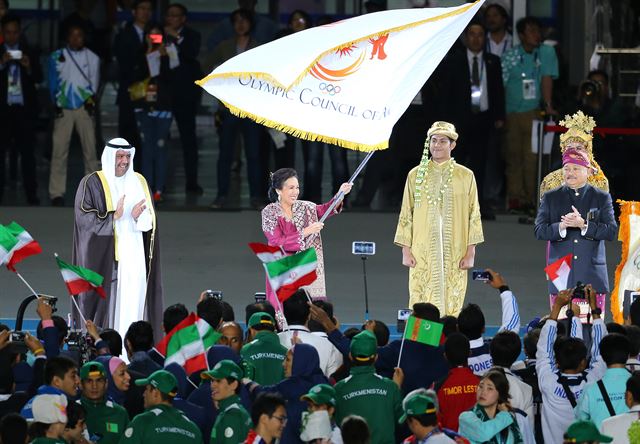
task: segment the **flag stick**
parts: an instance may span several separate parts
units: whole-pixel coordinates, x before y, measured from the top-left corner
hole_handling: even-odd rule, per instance
[[[319,221],[320,222],[324,223],[327,218],[333,211],[338,204],[343,200],[344,196],[344,192],[340,190],[334,197],[330,206],[324,214]],[[365,157],[349,179],[348,183],[353,183],[356,178],[373,155],[376,151],[370,151]]]
[[[406,331],[407,327],[407,323],[405,320],[405,327],[404,325],[403,335],[401,343],[401,345],[399,353],[398,362],[396,367],[400,367],[400,364],[403,351],[403,347],[405,342]]]
[[[84,323],[86,326],[87,321],[85,317],[84,317],[76,300],[74,296],[75,295],[70,295],[72,301],[78,311],[78,312]]]
[[[40,299],[40,296],[38,294],[27,281],[23,278],[21,274],[16,270],[15,273],[22,281],[32,293],[35,296],[39,299]]]

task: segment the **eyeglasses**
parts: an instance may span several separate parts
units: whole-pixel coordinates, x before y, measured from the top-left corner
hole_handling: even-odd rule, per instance
[[[272,415],[271,418],[274,418],[278,420],[281,424],[285,424],[288,420],[288,417],[286,416],[280,416]]]

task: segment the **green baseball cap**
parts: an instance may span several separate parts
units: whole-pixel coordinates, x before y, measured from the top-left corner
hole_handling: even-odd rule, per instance
[[[80,370],[80,379],[84,380],[90,377],[99,377],[106,378],[106,371],[104,367],[101,363],[94,361],[89,361],[82,366]]]
[[[275,321],[273,317],[269,314],[265,312],[256,312],[249,318],[248,325],[249,329],[259,325],[269,325],[275,328]]]
[[[374,334],[367,330],[364,330],[353,337],[350,346],[350,351],[353,358],[357,360],[366,360],[377,354],[377,340]]]
[[[331,386],[327,384],[319,384],[312,387],[307,394],[304,395],[299,399],[311,401],[318,405],[327,404],[334,407],[336,406],[336,394],[335,389]]]
[[[416,416],[426,414],[437,414],[436,402],[432,395],[423,392],[421,393],[416,393],[412,395],[408,395],[403,402],[403,415],[399,418],[399,423],[404,423],[408,416]]]
[[[243,376],[243,373],[241,369],[236,363],[231,360],[226,359],[218,362],[211,370],[201,373],[201,379],[221,379],[228,378],[230,379],[241,380]]]
[[[161,392],[174,397],[177,393],[178,387],[178,382],[173,374],[165,370],[157,370],[147,378],[135,380],[135,385],[142,386],[150,385],[157,389]]]
[[[613,441],[612,437],[600,434],[599,430],[592,421],[581,420],[575,422],[570,425],[565,434],[570,441],[578,443],[587,442],[592,442],[609,443]]]

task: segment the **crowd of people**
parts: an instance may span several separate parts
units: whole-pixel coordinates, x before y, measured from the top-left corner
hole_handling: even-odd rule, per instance
[[[521,321],[516,296],[503,276],[489,268],[489,284],[498,292],[495,303],[502,305],[502,324],[494,338],[486,338],[483,310],[476,304],[467,304],[457,316],[442,316],[435,304],[414,303],[411,314],[421,320],[444,324],[439,346],[408,339],[390,339],[390,329],[379,319],[342,331],[332,304],[325,300],[313,302],[302,288],[281,304],[287,327],[279,329],[273,306],[263,300],[246,305],[242,329],[230,304],[203,291],[195,305],[195,313],[220,335],[217,343],[206,350],[206,366],[188,374],[185,367],[165,357],[154,345],[153,326],[144,320],[131,323],[123,337],[116,329],[100,329],[91,321],[86,321],[86,343],[71,335],[65,322],[44,299],[37,301],[38,335],[25,334],[23,341],[12,340],[8,327],[0,327],[0,443],[147,443],[153,441],[179,443],[334,443],[339,444],[456,443],[635,443],[640,429],[640,379],[638,355],[640,348],[640,300],[631,305],[625,325],[604,322],[597,308],[596,293],[588,284],[584,293],[593,311],[588,324],[581,323],[574,289],[560,292],[551,310],[528,322],[523,340],[519,336]],[[190,315],[187,306],[180,303],[168,307],[163,313],[162,334],[170,333]],[[562,308],[571,308],[565,319],[561,314]]]
[[[193,83],[229,58],[271,40],[333,21],[329,16],[313,18],[303,10],[293,11],[283,30],[270,17],[256,12],[256,0],[241,0],[228,19],[216,24],[205,40],[189,21],[189,11],[181,3],[172,3],[160,12],[152,0],[135,0],[131,5],[131,20],[105,31],[94,26],[89,18],[92,6],[83,1],[77,2],[77,10],[60,22],[60,46],[45,57],[36,54],[22,31],[20,17],[12,13],[7,0],[0,0],[2,19],[0,77],[7,87],[0,87],[0,113],[7,124],[6,136],[0,143],[0,181],[4,186],[5,158],[10,152],[11,178],[15,177],[16,160],[19,156],[26,201],[33,206],[40,202],[36,173],[35,128],[46,104],[37,92],[45,80],[53,113],[48,193],[52,206],[65,205],[69,149],[74,131],[78,134],[86,173],[96,170],[101,145],[100,110],[105,83],[117,84],[118,135],[140,150],[135,166],[147,178],[156,202],[162,201],[172,167],[168,161],[168,137],[173,120],[177,124],[185,172],[184,192],[202,196],[198,152],[204,148],[195,128],[201,100],[201,88]],[[547,31],[535,17],[523,17],[511,31],[509,13],[501,4],[488,2],[478,17],[474,19],[399,120],[390,139],[390,149],[376,155],[368,165],[356,197],[349,204],[367,209],[378,192],[383,206],[399,206],[405,175],[419,161],[425,136],[425,123],[442,120],[454,123],[461,137],[455,160],[474,171],[484,219],[493,219],[495,210],[504,208],[517,212],[532,213],[536,200],[536,156],[531,149],[531,123],[543,113],[553,117],[582,108],[603,125],[621,127],[629,125],[631,116],[610,93],[607,72],[599,70],[590,72],[574,98],[566,100],[566,91],[554,91],[561,71],[556,49],[542,41]],[[349,177],[346,151],[338,147],[276,134],[248,119],[237,118],[219,103],[214,115],[219,139],[216,178],[216,196],[210,207],[217,209],[237,204],[229,181],[245,162],[251,208],[261,209],[265,205],[269,171],[296,167],[296,146],[301,146],[304,169],[303,199],[315,202],[322,201],[323,156],[327,151],[332,169],[332,193]],[[595,155],[610,172],[613,192],[621,195],[634,189],[619,161],[624,138],[612,137],[596,141]],[[366,1],[366,12],[382,11],[384,2]]]

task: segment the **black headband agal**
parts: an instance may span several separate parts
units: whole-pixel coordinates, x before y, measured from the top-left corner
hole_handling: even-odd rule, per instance
[[[118,149],[124,149],[124,150],[133,148],[133,146],[129,144],[125,145],[120,145],[114,144],[108,141],[106,146],[111,148]]]

